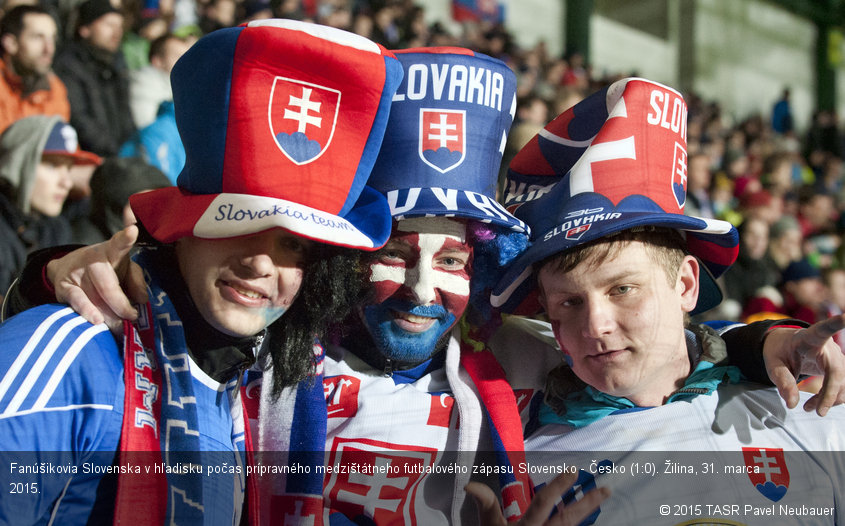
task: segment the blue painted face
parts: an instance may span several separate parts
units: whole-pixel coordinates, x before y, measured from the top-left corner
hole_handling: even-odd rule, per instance
[[[438,305],[420,306],[398,301],[388,301],[384,303],[366,306],[364,312],[367,324],[375,343],[383,355],[392,360],[405,363],[420,363],[429,358],[434,351],[438,342],[455,323],[455,316]],[[395,322],[397,311],[409,317],[416,316],[425,319],[430,325],[428,329],[422,332],[412,332],[404,329]]]
[[[469,267],[473,250],[466,240],[466,225],[461,221],[445,218],[416,218],[397,221],[394,233],[386,246],[377,253],[377,258],[370,266],[372,283],[376,293],[374,302],[363,309],[363,318],[379,350],[385,357],[405,363],[419,363],[429,358],[434,352],[438,343],[463,315],[469,300]]]

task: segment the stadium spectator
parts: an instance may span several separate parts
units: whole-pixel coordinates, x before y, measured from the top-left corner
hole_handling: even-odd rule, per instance
[[[116,155],[121,144],[127,140],[135,130],[129,103],[128,71],[120,47],[123,30],[124,16],[107,0],[85,0],[78,8],[78,22],[74,40],[66,44],[56,57],[54,68],[67,87],[71,108],[71,123],[78,131],[80,144],[83,148],[103,156]]]
[[[138,157],[165,173],[174,185],[186,161],[186,153],[177,129],[175,108],[172,101],[166,101],[161,103],[157,117],[152,123],[134,133],[130,139],[122,145],[119,153],[119,157]]]
[[[784,270],[776,293],[769,288],[760,291],[748,301],[742,316],[746,318],[759,313],[775,313],[810,323],[814,323],[825,318],[824,304],[826,299],[826,291],[822,280],[820,271],[806,259],[791,262]]]
[[[0,64],[0,133],[16,120],[31,115],[56,115],[66,121],[70,120],[70,105],[64,83],[51,71],[57,43],[57,28],[55,20],[44,7],[21,4],[9,10],[0,21],[0,43],[2,47],[2,60]]]
[[[157,117],[161,103],[172,100],[172,93],[170,83],[170,73],[175,63],[190,46],[190,41],[173,34],[169,33],[152,40],[149,50],[149,64],[137,70],[129,71],[129,97],[133,120],[136,127],[140,129],[152,123]]]
[[[93,244],[105,241],[124,228],[137,222],[129,203],[129,197],[133,194],[174,185],[161,171],[138,158],[118,158],[114,157],[105,159],[103,163],[94,170],[90,183],[91,189],[89,212],[87,216],[72,222],[73,242],[83,244]]]
[[[724,274],[724,290],[726,301],[731,300],[737,303],[733,308],[734,315],[731,319],[738,319],[750,299],[756,295],[762,287],[777,287],[781,278],[780,273],[765,259],[769,242],[769,223],[760,218],[748,217],[738,227],[740,238],[740,248],[737,260]]]
[[[12,124],[0,137],[0,237],[0,297],[8,289],[14,277],[23,267],[27,254],[36,249],[71,243],[71,228],[67,219],[60,214],[71,187],[70,168],[75,164],[98,164],[101,160],[95,155],[78,149],[75,130],[58,117],[37,115],[21,119]]]

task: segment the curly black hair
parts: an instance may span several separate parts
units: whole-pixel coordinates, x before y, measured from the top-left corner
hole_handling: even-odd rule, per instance
[[[316,357],[312,351],[317,340],[325,341],[330,330],[347,317],[362,300],[366,292],[361,251],[319,244],[310,252],[299,294],[286,313],[269,327],[271,342],[270,353],[273,366],[274,384],[274,395],[278,395],[282,388],[293,385],[313,375]]]

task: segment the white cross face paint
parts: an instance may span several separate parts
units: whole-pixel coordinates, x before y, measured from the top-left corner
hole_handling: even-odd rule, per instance
[[[462,264],[443,264],[436,259],[444,257],[459,256],[471,250],[466,243],[466,225],[458,221],[437,216],[436,218],[415,218],[398,221],[396,225],[396,233],[382,251],[386,254],[394,254],[390,249],[397,250],[397,245],[406,245],[398,254],[401,257],[406,256],[402,265],[394,258],[382,259],[371,265],[371,281],[375,283],[386,281],[404,285],[412,291],[418,304],[425,305],[434,301],[438,291],[464,296],[469,296],[469,278],[463,273],[455,271],[466,266],[469,258],[464,259]]]
[[[403,361],[421,361],[431,355],[439,339],[460,319],[468,304],[470,289],[470,268],[472,249],[467,242],[465,223],[455,219],[436,217],[432,218],[417,218],[398,221],[387,245],[377,253],[377,260],[370,265],[371,281],[375,290],[375,302],[364,309],[367,325],[384,355]]]

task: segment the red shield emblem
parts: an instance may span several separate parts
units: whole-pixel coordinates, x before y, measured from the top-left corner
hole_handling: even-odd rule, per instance
[[[337,90],[314,84],[284,77],[276,77],[271,92],[269,106],[269,122],[271,131],[281,152],[297,165],[307,164],[320,157],[330,144],[334,133],[340,103],[341,93]]]
[[[465,158],[465,124],[466,112],[463,110],[421,109],[419,143],[419,155],[425,163],[441,173],[445,173],[459,166]]]
[[[757,490],[767,498],[775,502],[779,501],[787,492],[790,479],[782,448],[763,448],[743,447],[742,450],[750,481],[754,484]]]
[[[358,397],[360,386],[360,379],[351,376],[343,375],[325,378],[323,382],[327,408],[327,414],[328,418],[339,417],[352,417],[357,413],[358,405]]]
[[[680,144],[676,142],[675,146],[672,173],[672,188],[674,197],[679,209],[683,210],[686,198],[687,176],[687,156],[685,148]]]
[[[579,240],[583,235],[586,232],[591,228],[591,224],[586,224],[567,230],[565,234],[565,238],[569,240]]]
[[[366,516],[376,524],[395,524],[416,525],[415,501],[418,488],[427,466],[433,466],[437,456],[437,449],[414,446],[405,446],[378,441],[362,439],[354,440],[334,439],[328,465],[333,470],[326,480],[324,492],[327,506],[332,510],[340,511],[348,517]]]

